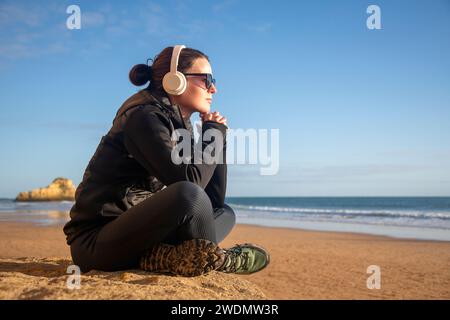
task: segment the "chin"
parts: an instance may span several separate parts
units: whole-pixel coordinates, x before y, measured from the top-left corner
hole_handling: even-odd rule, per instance
[[[206,105],[199,106],[197,110],[200,113],[209,113],[210,111],[210,105],[208,104],[204,104]]]

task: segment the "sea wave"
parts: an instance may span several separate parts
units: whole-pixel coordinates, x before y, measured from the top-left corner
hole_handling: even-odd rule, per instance
[[[258,212],[279,213],[311,215],[326,215],[330,216],[334,215],[352,217],[383,218],[403,218],[426,219],[434,218],[435,219],[450,220],[450,211],[429,211],[425,209],[421,210],[402,210],[376,209],[332,208],[311,208],[289,207],[263,206],[245,205],[229,203],[233,208]]]

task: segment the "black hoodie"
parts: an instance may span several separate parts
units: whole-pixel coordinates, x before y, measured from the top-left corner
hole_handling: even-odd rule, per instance
[[[184,128],[190,131],[193,145],[193,129],[189,119],[183,119],[179,106],[171,104],[168,98],[159,96],[147,88],[135,94],[125,101],[117,113],[110,130],[101,140],[84,173],[82,181],[77,187],[75,195],[75,203],[70,211],[70,220],[64,227],[68,245],[80,234],[109,222],[130,208],[171,184],[180,181],[190,181],[204,188],[211,200],[213,208],[223,207],[224,203],[227,176],[226,155],[226,126],[217,122],[207,121],[202,124],[202,133],[211,128],[219,129],[223,136],[223,164],[191,163],[174,164],[170,158],[174,143],[171,139],[173,130]],[[201,148],[204,149],[208,144],[204,141]]]

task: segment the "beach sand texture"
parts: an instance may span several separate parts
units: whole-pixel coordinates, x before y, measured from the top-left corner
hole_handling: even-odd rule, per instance
[[[271,263],[265,270],[252,275],[240,276],[215,272],[200,277],[188,278],[151,274],[136,269],[112,273],[93,271],[81,275],[81,289],[69,290],[66,285],[68,277],[67,266],[71,264],[69,248],[66,244],[61,227],[45,227],[16,223],[0,223],[0,299],[7,299],[256,299],[450,299],[450,242],[407,240],[356,234],[305,231],[301,230],[238,225],[220,246],[227,247],[237,243],[254,242],[267,248],[271,254]],[[367,268],[372,265],[380,266],[381,273],[381,289],[367,289],[367,279],[372,275],[367,273]]]

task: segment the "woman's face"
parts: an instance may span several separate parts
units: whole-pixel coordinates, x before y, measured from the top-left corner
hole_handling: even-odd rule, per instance
[[[186,75],[187,83],[187,87],[184,93],[178,96],[169,95],[172,103],[180,105],[185,117],[189,118],[191,114],[195,112],[204,113],[210,112],[210,106],[212,102],[212,96],[218,91],[213,83],[209,89],[206,88],[205,80],[205,76],[196,76]],[[194,62],[191,68],[184,73],[207,73],[212,74],[211,66],[207,59],[203,58],[197,58]]]

